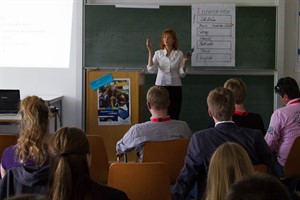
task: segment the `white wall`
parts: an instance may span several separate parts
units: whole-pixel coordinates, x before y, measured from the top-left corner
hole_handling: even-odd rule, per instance
[[[297,1],[299,0],[287,0],[289,1],[284,1],[286,2],[285,9],[285,41],[284,70],[284,76],[288,76],[292,77],[297,80],[297,81],[300,86],[300,72],[295,72],[296,60],[297,52],[296,51],[298,42],[297,39],[297,33],[298,35],[297,28],[298,28],[297,21],[298,8]]]
[[[70,126],[75,126],[81,128],[82,124],[82,2],[79,0],[74,0],[74,6],[72,24],[70,68],[65,69],[51,68],[53,69],[43,68],[0,68],[0,88],[19,88],[21,92],[21,95],[63,95],[63,125]]]

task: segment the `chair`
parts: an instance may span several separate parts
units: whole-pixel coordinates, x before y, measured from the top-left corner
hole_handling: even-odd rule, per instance
[[[142,162],[165,162],[167,163],[169,167],[170,177],[170,183],[173,184],[175,183],[178,176],[184,164],[184,159],[186,155],[187,151],[187,147],[189,142],[189,139],[174,139],[176,140],[160,141],[156,141],[146,142],[144,145],[144,150]]]
[[[107,184],[108,173],[109,169],[109,164],[108,160],[107,153],[103,139],[100,136],[96,135],[87,135],[87,138],[89,142],[90,148],[91,159],[90,174],[93,180],[99,183]]]
[[[168,167],[166,163],[156,162],[151,163],[112,163],[109,169],[108,181],[108,185],[114,188],[120,189],[125,192],[130,200],[171,200],[171,190],[169,178],[169,174]]]
[[[285,177],[283,177],[283,179],[290,178],[300,178],[300,161],[299,157],[300,153],[300,137],[297,137],[294,141],[291,148],[287,158],[286,162],[284,166],[284,173]]]
[[[0,134],[0,155],[2,158],[2,154],[5,149],[11,145],[13,145],[17,143],[18,138],[18,134]]]
[[[267,167],[265,164],[256,164],[258,165],[253,165],[255,173],[256,172],[267,173],[268,168]]]

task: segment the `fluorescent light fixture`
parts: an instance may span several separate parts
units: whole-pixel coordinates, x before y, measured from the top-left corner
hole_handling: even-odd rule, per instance
[[[160,7],[159,5],[149,4],[116,4],[115,7],[118,8],[134,8],[149,9],[159,9]]]

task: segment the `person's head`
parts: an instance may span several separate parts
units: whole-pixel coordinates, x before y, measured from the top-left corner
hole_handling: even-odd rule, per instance
[[[245,100],[246,96],[246,84],[241,80],[243,79],[235,78],[229,78],[224,84],[224,88],[226,88],[232,91],[233,94],[235,99],[235,104],[243,104]]]
[[[19,137],[17,144],[17,151],[16,153],[21,162],[25,162],[29,159],[32,159],[37,165],[41,165],[46,161],[48,157],[47,148],[47,143],[46,139],[48,138],[49,134],[49,109],[44,100],[36,96],[28,96],[20,102],[20,113],[22,117],[21,122],[21,127]]]
[[[87,195],[87,191],[86,187],[89,187],[89,183],[91,180],[89,172],[89,144],[85,134],[81,129],[73,127],[64,127],[57,130],[56,133],[51,136],[49,143],[49,154],[51,158],[50,168],[51,172],[50,174],[49,189],[49,196],[53,199],[60,200],[64,200],[79,199],[84,199],[83,197]]]
[[[289,100],[293,99],[298,98],[300,97],[300,93],[298,84],[297,84],[296,80],[290,77],[286,77],[284,78],[280,78],[277,83],[275,87],[274,86],[275,93],[277,93],[282,99],[282,101],[285,105]]]
[[[243,147],[236,143],[230,142],[226,142],[217,148],[213,154],[211,158],[208,172],[207,181],[207,187],[206,200],[224,200],[227,192],[232,184],[236,181],[247,175],[253,174],[254,170],[253,166],[247,152]]]
[[[161,33],[160,48],[160,49],[164,49],[166,45],[166,42],[168,42],[172,43],[172,49],[177,50],[178,48],[178,39],[175,31],[171,29],[166,29]]]
[[[244,178],[234,183],[231,187],[229,191],[226,196],[226,200],[282,200],[289,200],[290,198],[289,194],[286,188],[276,177],[269,175],[265,173],[258,173]]]
[[[149,109],[162,110],[167,110],[170,103],[168,90],[161,86],[153,86],[148,90],[146,100],[147,98],[147,105]]]
[[[228,89],[222,87],[218,87],[210,91],[208,97],[207,96],[208,111],[209,115],[219,121],[226,121],[231,120],[233,114],[235,109],[234,102],[234,98],[232,92]]]

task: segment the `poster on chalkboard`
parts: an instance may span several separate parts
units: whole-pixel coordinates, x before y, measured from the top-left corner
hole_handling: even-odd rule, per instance
[[[98,125],[131,125],[131,117],[130,94],[130,78],[115,78],[112,82],[105,85],[99,88],[97,98],[98,96]]]
[[[192,56],[192,66],[235,66],[235,18],[236,14],[235,9],[235,4],[231,3],[200,3],[198,4],[193,4],[192,7],[192,46],[195,50]]]

